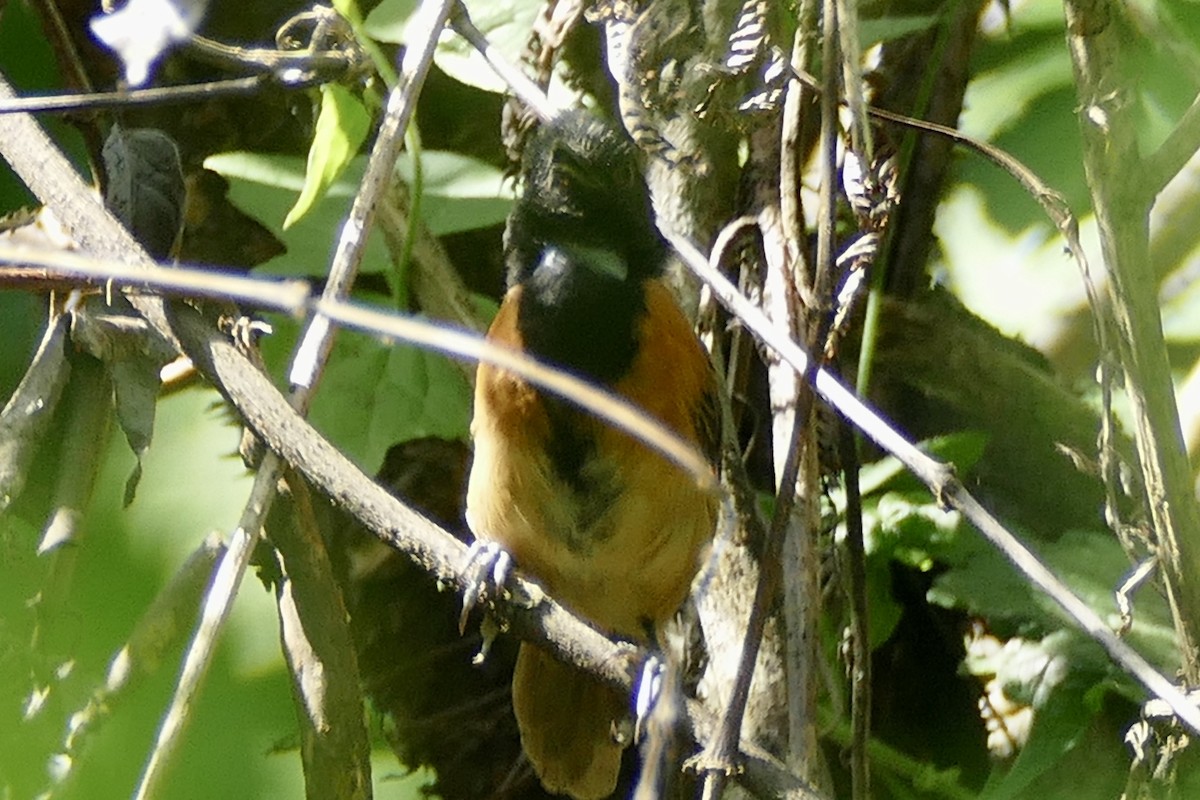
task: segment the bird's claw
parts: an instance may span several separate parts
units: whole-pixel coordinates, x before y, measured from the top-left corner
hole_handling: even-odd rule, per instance
[[[650,655],[643,664],[634,697],[634,743],[640,741],[644,734],[645,727],[651,712],[661,693],[665,667],[664,663],[656,656]]]
[[[489,597],[505,592],[505,587],[512,572],[513,562],[511,555],[495,542],[476,540],[471,544],[465,557],[462,571],[467,580],[459,623],[460,634],[464,631],[471,613],[480,603],[485,603]]]

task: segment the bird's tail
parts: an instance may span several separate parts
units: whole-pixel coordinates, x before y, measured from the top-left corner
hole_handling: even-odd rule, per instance
[[[578,669],[564,664],[545,651],[530,644],[520,646],[513,682],[513,704],[525,751],[547,791],[569,795],[577,800],[598,800],[609,796],[615,790],[623,749],[613,739],[613,723],[626,713],[627,700],[624,695]]]

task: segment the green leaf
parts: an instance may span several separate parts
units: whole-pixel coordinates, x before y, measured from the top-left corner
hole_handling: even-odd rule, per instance
[[[418,5],[417,0],[382,0],[368,15],[363,26],[365,32],[376,40],[394,43],[403,42],[405,29]]]
[[[361,22],[361,15],[356,0],[331,0],[331,5],[340,15],[353,24],[357,24]]]
[[[421,215],[432,235],[441,235],[499,224],[507,215],[513,201],[500,170],[480,161],[449,152],[423,151],[424,187]],[[277,232],[281,221],[305,182],[304,162],[296,157],[239,152],[211,155],[204,164],[230,181],[229,200]],[[296,224],[279,234],[288,253],[256,268],[270,274],[303,276],[323,274],[328,254],[334,249],[336,234],[348,212],[365,167],[366,157],[353,158],[342,174],[331,185],[313,209]],[[365,272],[385,272],[391,259],[379,233],[371,231],[361,269]],[[396,167],[401,177],[412,176],[407,154]]]
[[[999,67],[973,78],[968,86],[964,99],[964,110],[960,122],[960,128],[969,135],[989,141],[1023,123],[1028,123],[1028,114],[1035,101],[1052,91],[1070,86],[1071,72],[1069,55],[1061,45],[1061,41],[1043,43],[1038,48],[1006,60]]]
[[[326,373],[309,415],[316,428],[371,475],[378,469],[388,448],[398,442],[425,436],[466,439],[469,428],[471,389],[461,369],[443,356],[402,344],[390,344],[356,332],[344,331],[338,334]],[[273,368],[287,361],[297,325],[289,320],[279,318],[276,334],[263,342],[263,354]]]
[[[953,566],[937,579],[929,592],[930,601],[948,607],[959,607],[994,620],[1010,620],[1046,631],[1075,626],[1066,621],[1058,606],[1038,590],[992,546],[974,532],[957,537],[942,554]],[[1043,544],[1038,548],[1040,559],[1114,629],[1120,621],[1114,594],[1131,565],[1115,538],[1107,532],[1069,531],[1053,542]],[[1134,624],[1125,639],[1160,668],[1171,670],[1179,663],[1173,628],[1165,601],[1151,586],[1134,595]]]
[[[1189,280],[1182,290],[1170,297],[1162,309],[1163,319],[1163,335],[1168,342],[1182,344],[1192,344],[1200,340],[1200,281]],[[1177,277],[1182,278],[1183,270],[1180,270]]]
[[[889,640],[903,614],[903,607],[896,599],[892,590],[892,579],[890,566],[884,558],[867,558],[867,565],[866,597],[868,606],[868,618],[869,648],[874,650]]]
[[[1046,797],[1047,787],[1035,792],[1028,791],[1037,780],[1041,786],[1061,784],[1065,776],[1052,774],[1065,758],[1080,742],[1081,735],[1091,722],[1094,712],[1087,709],[1082,702],[1083,689],[1077,686],[1063,687],[1047,696],[1047,700],[1035,713],[1028,740],[1003,778],[987,787],[980,797],[989,800],[1006,800],[1023,797]],[[1058,797],[1088,796],[1084,794],[1054,794]]]
[[[244,212],[256,218],[279,237],[287,250],[283,254],[255,268],[261,273],[292,276],[312,276],[324,274],[340,228],[349,211],[361,167],[354,162],[302,219],[286,230],[281,230],[283,219],[295,202],[296,194],[303,188],[305,177],[305,162],[297,157],[239,152],[211,155],[205,162],[206,167],[222,175],[230,181],[229,200]],[[372,230],[368,235],[361,271],[366,273],[387,271],[390,259],[381,235]]]
[[[504,175],[499,169],[471,157],[444,151],[423,151],[421,155],[423,190],[421,205],[422,218],[429,230],[438,236],[497,225],[505,220],[512,206],[511,189],[505,185]],[[406,152],[396,166],[405,183],[412,184],[413,166],[410,154]]]
[[[322,101],[312,144],[309,151],[304,184],[299,197],[282,223],[285,231],[308,212],[345,170],[360,148],[370,128],[371,118],[361,102],[348,90],[336,84],[326,84],[321,87]]]
[[[860,20],[858,33],[861,48],[865,50],[878,43],[885,42],[928,28],[938,21],[939,17],[930,15],[913,15],[909,16],[891,16]]]
[[[474,24],[499,52],[515,63],[524,49],[541,5],[540,0],[466,0],[465,5]],[[508,87],[494,72],[479,53],[460,36],[444,34],[435,53],[435,64],[448,75],[465,84],[496,93],[505,93]],[[411,13],[408,0],[396,0],[383,3],[367,17],[365,31],[377,40],[408,45],[416,44],[407,40],[407,22]]]
[[[152,439],[158,396],[161,385],[160,376],[160,365],[156,360],[143,355],[110,362],[108,366],[111,371],[117,419],[137,460],[126,483],[123,505],[128,506],[132,503],[142,476],[143,456]]]

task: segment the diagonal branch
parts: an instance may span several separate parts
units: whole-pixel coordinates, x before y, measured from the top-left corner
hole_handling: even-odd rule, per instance
[[[332,500],[438,580],[462,590],[468,580],[459,573],[466,549],[457,539],[379,487],[313,429],[234,343],[188,306],[180,306],[169,313],[161,299],[134,295],[129,300],[158,334],[175,343],[192,358],[200,371],[226,396],[258,436]],[[41,200],[52,207],[76,242],[88,253],[153,270],[153,262],[84,185],[76,173],[28,115],[0,116],[0,153]],[[567,611],[518,574],[510,584],[516,600],[500,610],[514,633],[618,687],[628,690],[644,654],[629,645],[614,643]],[[738,778],[762,796],[777,796],[806,786],[777,761],[751,743],[743,742],[740,762],[746,769]],[[687,707],[694,730],[711,730],[714,723],[706,710],[693,700]],[[323,313],[336,315],[345,303],[322,304]],[[0,99],[12,93],[0,77]],[[355,316],[342,313],[341,324],[354,324]],[[389,316],[377,311],[372,323]],[[396,330],[382,332],[399,337]],[[391,314],[393,321],[406,321]]]
[[[1166,139],[1153,154],[1146,158],[1142,172],[1143,177],[1137,187],[1147,202],[1151,202],[1182,169],[1186,163],[1200,151],[1200,95],[1198,95],[1187,109]]]
[[[1162,699],[1194,731],[1200,732],[1200,709],[1139,653],[1113,633],[1100,616],[1075,594],[968,492],[955,475],[952,466],[930,457],[906,439],[825,369],[818,367],[812,370],[810,380],[818,393],[861,431],[904,464],[907,469],[926,484],[941,504],[958,510],[1023,574],[1041,591],[1051,598],[1077,626],[1104,648],[1110,657],[1152,694]],[[672,243],[688,267],[713,289],[714,295],[766,345],[777,351],[799,373],[809,375],[810,358],[798,345],[770,323],[761,310],[740,293],[717,269],[711,267],[697,248],[686,240],[671,238]]]

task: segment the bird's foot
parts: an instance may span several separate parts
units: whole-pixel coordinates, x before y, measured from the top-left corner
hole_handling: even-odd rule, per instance
[[[506,585],[512,572],[513,560],[510,554],[495,542],[476,540],[470,546],[463,563],[462,572],[466,580],[462,610],[459,622],[460,634],[464,631],[471,613],[477,606],[489,604],[492,599],[507,594]]]
[[[634,743],[641,741],[645,732],[646,724],[661,694],[666,666],[661,659],[654,655],[650,655],[643,664],[634,694]]]
[[[460,635],[464,632],[471,613],[479,605],[485,606],[485,613],[480,626],[481,640],[480,651],[473,657],[473,664],[482,664],[486,659],[492,645],[500,632],[500,626],[492,614],[486,612],[497,597],[506,597],[510,594],[506,586],[513,569],[513,560],[510,554],[497,543],[477,540],[470,545],[463,564],[462,572],[466,580],[462,609],[459,622]]]

